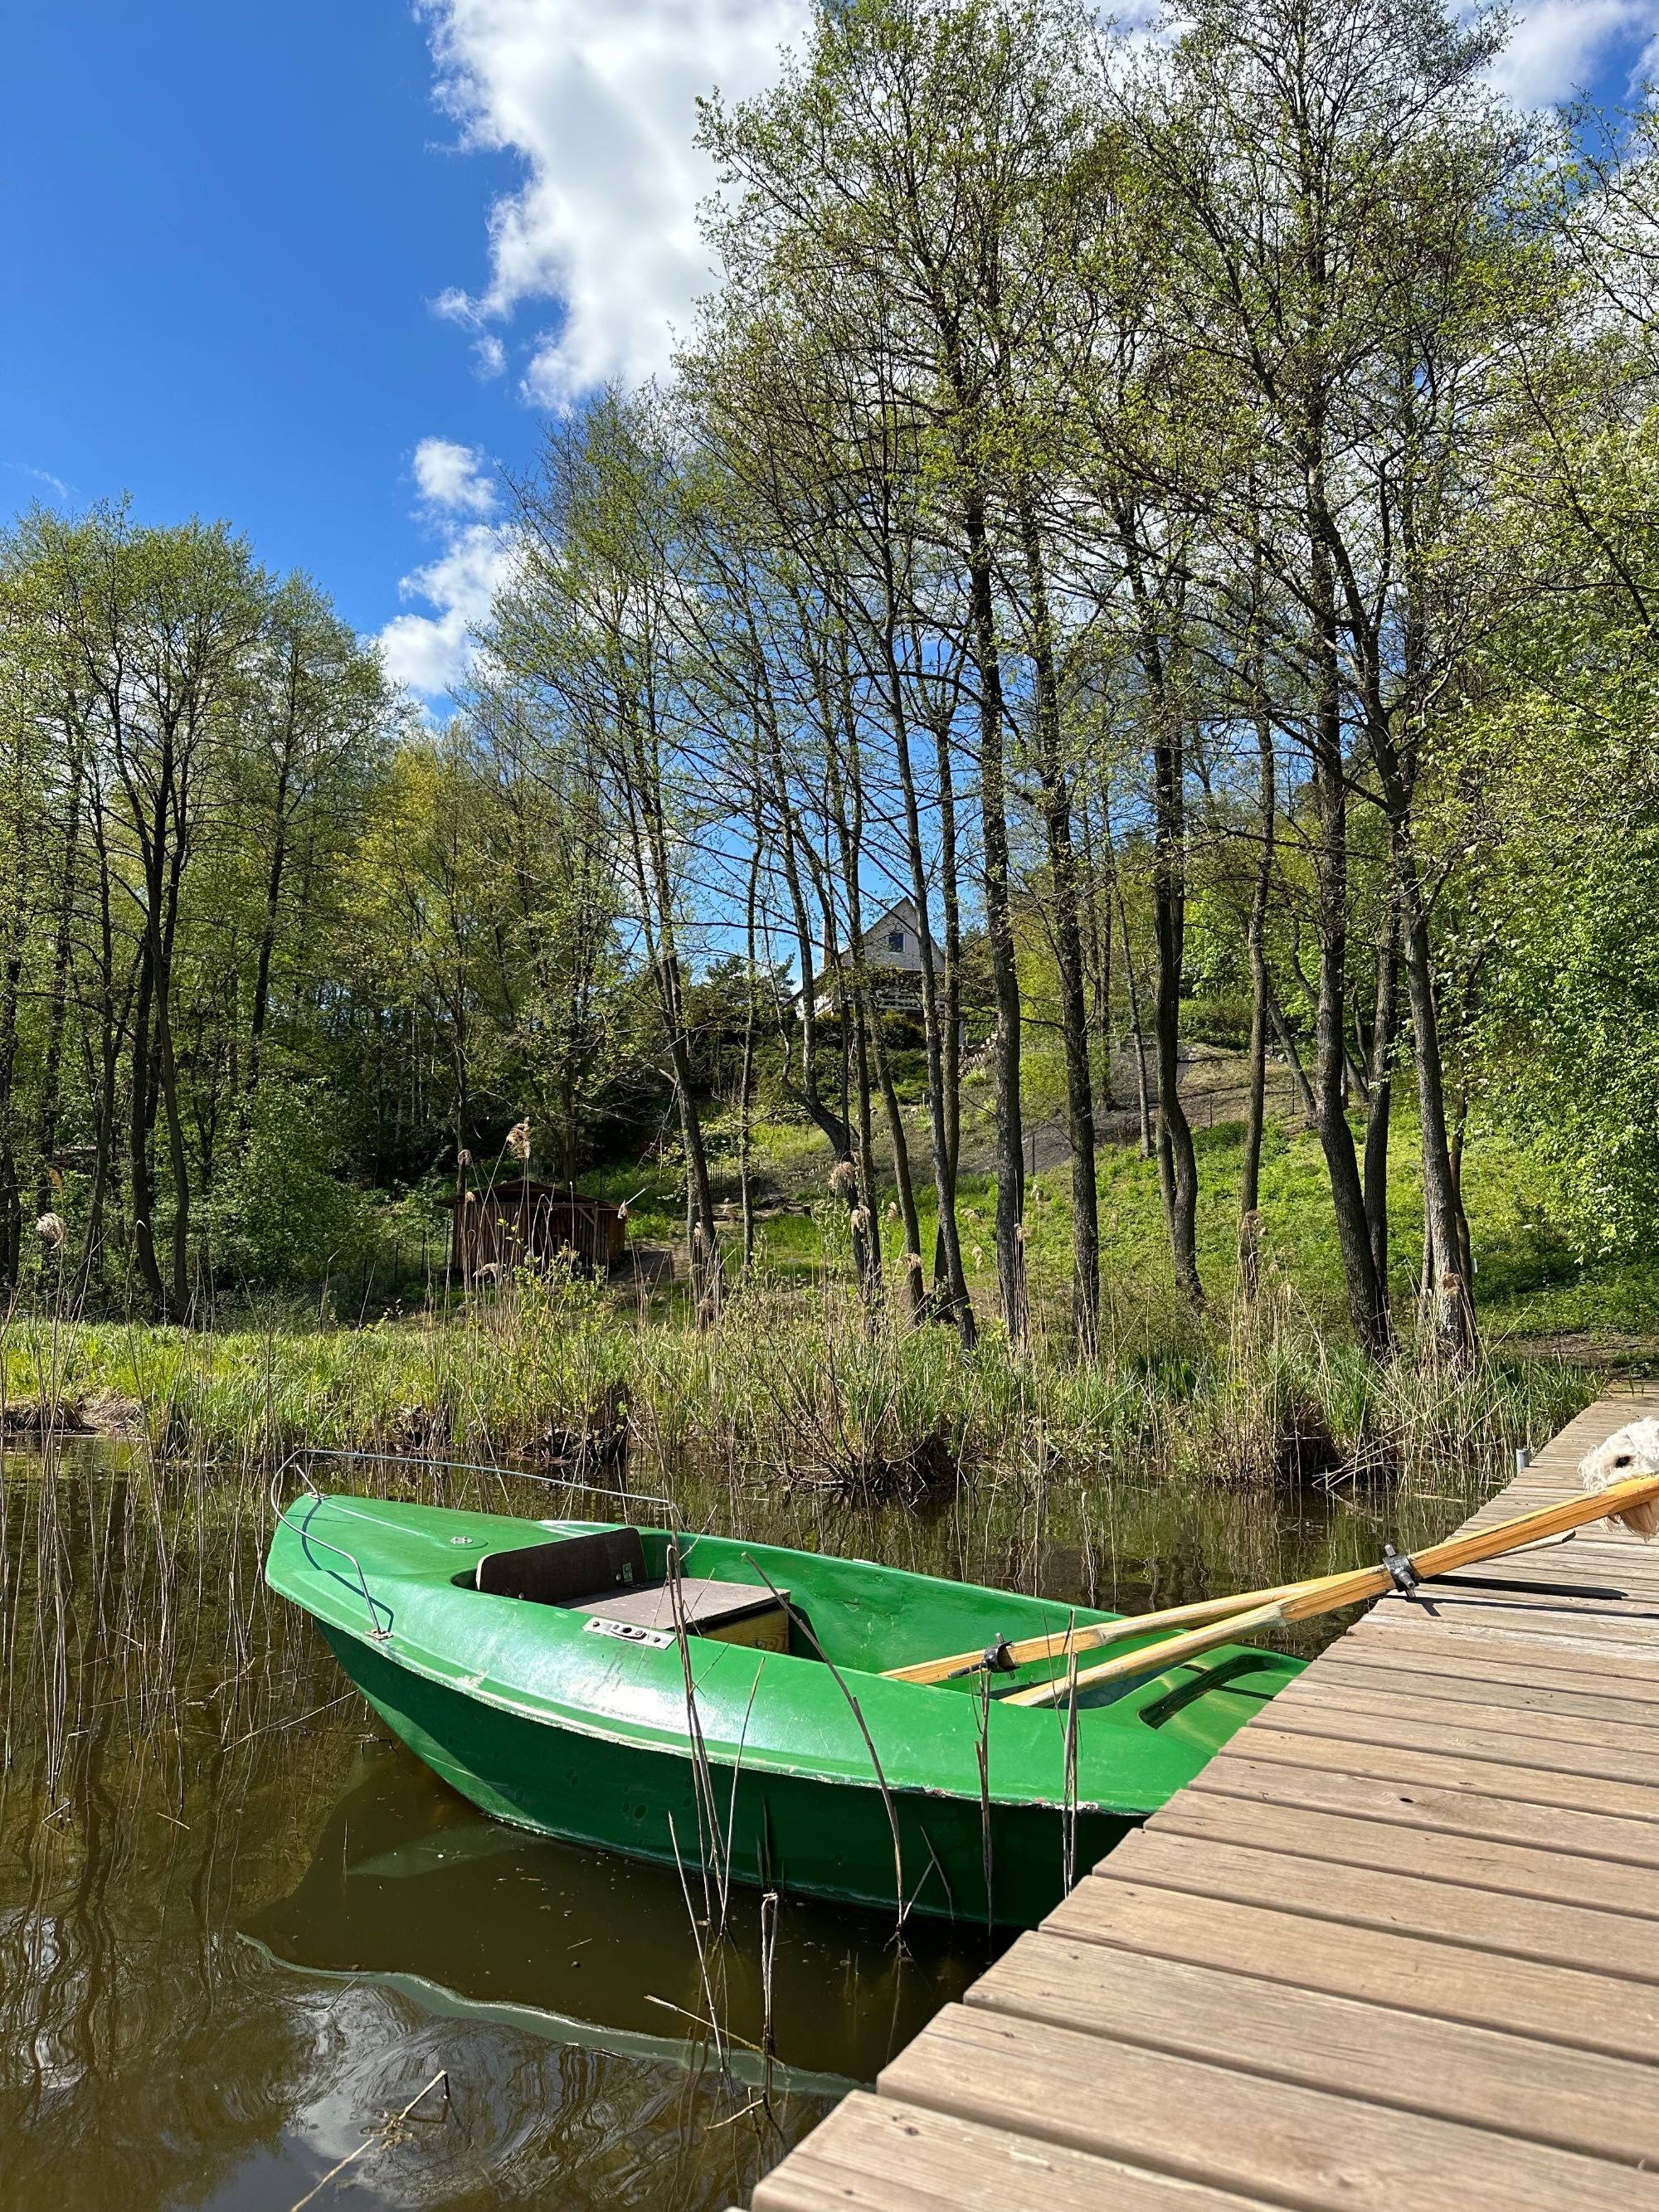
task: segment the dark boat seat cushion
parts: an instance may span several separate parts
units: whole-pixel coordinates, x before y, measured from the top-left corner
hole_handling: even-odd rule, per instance
[[[486,1594],[515,1597],[545,1605],[563,1606],[645,1585],[648,1578],[641,1540],[638,1529],[628,1527],[556,1539],[544,1544],[492,1553],[478,1560],[475,1578],[477,1589]]]

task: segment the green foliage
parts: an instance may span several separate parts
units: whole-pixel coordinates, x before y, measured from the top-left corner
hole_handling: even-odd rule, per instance
[[[237,1283],[252,1290],[285,1289],[319,1283],[358,1263],[371,1237],[371,1213],[366,1197],[342,1179],[341,1117],[321,1085],[271,1081],[262,1085],[247,1115],[233,1163],[212,1192],[207,1211],[215,1261]]]
[[[690,1318],[644,1317],[590,1284],[558,1276],[476,1302],[453,1316],[355,1328],[218,1331],[15,1322],[0,1334],[0,1380],[9,1403],[46,1398],[76,1406],[108,1393],[164,1450],[252,1465],[301,1443],[438,1457],[482,1458],[606,1431],[626,1407],[631,1486],[647,1490],[712,1480],[728,1499],[751,1487],[848,1501],[884,1494],[932,1437],[987,1503],[1011,1489],[1033,1513],[1072,1485],[1099,1503],[1100,1486],[1183,1475],[1223,1491],[1313,1472],[1297,1455],[1316,1447],[1333,1468],[1410,1483],[1496,1476],[1517,1444],[1550,1435],[1595,1392],[1595,1377],[1547,1362],[1502,1362],[1464,1374],[1404,1361],[1381,1373],[1352,1346],[1328,1345],[1292,1301],[1275,1297],[1235,1339],[1175,1322],[1093,1363],[1018,1357],[995,1329],[968,1356],[945,1329],[868,1323],[844,1285],[823,1285],[813,1295],[763,1279],[732,1301],[717,1328],[698,1330]]]

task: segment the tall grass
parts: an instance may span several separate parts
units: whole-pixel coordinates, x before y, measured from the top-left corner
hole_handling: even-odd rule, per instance
[[[968,1356],[947,1330],[868,1317],[843,1284],[756,1282],[732,1297],[712,1330],[628,1305],[581,1280],[520,1278],[461,1310],[349,1328],[280,1322],[210,1332],[15,1317],[0,1330],[0,1418],[121,1420],[161,1456],[204,1456],[251,1472],[303,1445],[431,1458],[521,1459],[591,1472],[628,1463],[632,1486],[672,1486],[691,1476],[862,1500],[921,1496],[945,1483],[1055,1474],[1072,1485],[1148,1472],[1241,1486],[1312,1479],[1346,1482],[1502,1466],[1517,1444],[1539,1443],[1594,1395],[1597,1377],[1547,1362],[1498,1359],[1462,1373],[1407,1355],[1380,1367],[1323,1333],[1282,1279],[1253,1308],[1203,1324],[1170,1311],[1111,1331],[1101,1358],[1082,1363],[1048,1350],[1023,1356],[994,1331]]]

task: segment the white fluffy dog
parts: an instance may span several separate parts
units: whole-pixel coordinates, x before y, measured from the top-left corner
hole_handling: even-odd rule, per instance
[[[1579,1472],[1585,1488],[1596,1492],[1640,1475],[1659,1475],[1659,1419],[1644,1418],[1628,1424],[1613,1433],[1581,1462]],[[1613,1517],[1645,1540],[1659,1536],[1659,1503],[1658,1499],[1635,1505]]]

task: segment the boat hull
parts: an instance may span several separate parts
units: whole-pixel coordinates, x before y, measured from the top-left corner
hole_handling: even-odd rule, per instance
[[[1052,1636],[1111,1620],[1078,1606],[832,1555],[617,1524],[526,1521],[410,1503],[312,1494],[280,1518],[266,1566],[270,1585],[313,1613],[346,1671],[393,1730],[433,1771],[485,1812],[534,1832],[680,1868],[689,1882],[734,1881],[880,1910],[1019,1927],[1042,1920],[1068,1884],[1183,1785],[1296,1671],[1295,1661],[1224,1645],[1195,1665],[1081,1689],[1073,1714],[1014,1703],[971,1664],[936,1686],[896,1674],[921,1659]],[[663,1601],[671,1562],[694,1633],[641,1620]],[[611,1574],[600,1595],[577,1599],[558,1579]],[[1030,1680],[1052,1662],[1034,1656]]]
[[[896,1912],[906,1911],[999,1925],[1035,1926],[1062,1898],[1067,1881],[1106,1854],[1138,1821],[1085,1806],[1071,1816],[1052,1803],[982,1802],[943,1792],[861,1786],[739,1765],[708,1759],[709,1788],[701,1792],[690,1750],[644,1746],[494,1706],[399,1665],[372,1644],[325,1624],[325,1633],[343,1668],[393,1732],[442,1779],[489,1814],[538,1832],[681,1868],[699,1885],[705,1861],[716,1878]],[[699,1799],[713,1806],[720,1833],[711,1850],[699,1817]]]

